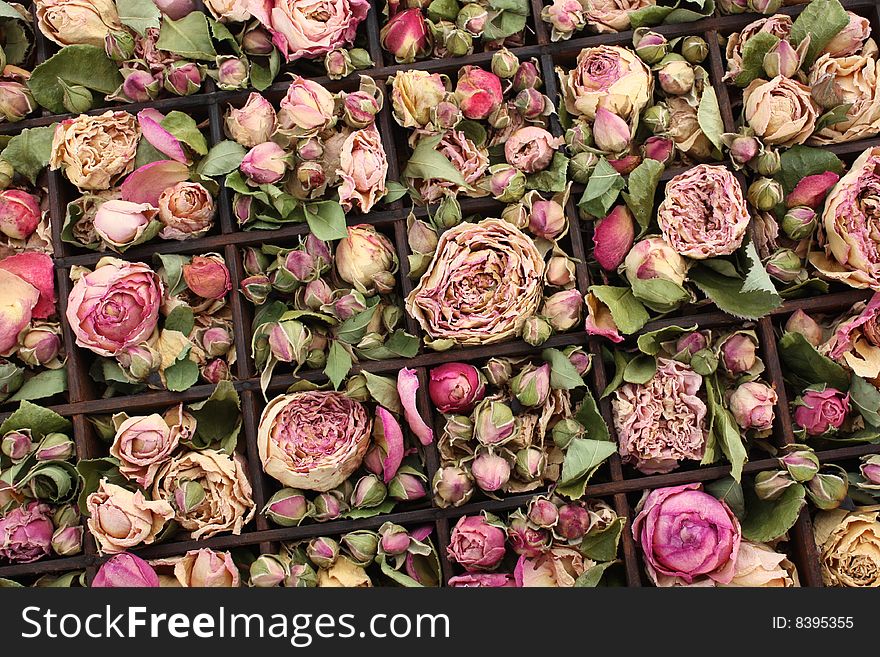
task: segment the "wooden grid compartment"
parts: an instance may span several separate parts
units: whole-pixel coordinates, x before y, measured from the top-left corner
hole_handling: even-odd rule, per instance
[[[152,263],[153,253],[223,253],[234,284],[230,297],[237,354],[234,385],[241,397],[243,424],[238,448],[246,457],[258,512],[278,485],[262,472],[256,448],[257,426],[263,403],[258,374],[250,357],[253,308],[237,291],[243,278],[242,257],[245,248],[265,243],[290,244],[309,230],[306,224],[286,225],[275,231],[242,231],[231,213],[231,193],[222,188],[218,200],[218,221],[211,235],[183,242],[155,241],[128,250],[121,258]],[[281,541],[342,534],[355,529],[377,529],[385,520],[408,526],[433,523],[444,582],[456,573],[446,556],[450,528],[460,516],[489,511],[501,514],[526,504],[534,493],[481,500],[456,508],[438,508],[431,502],[378,517],[305,524],[290,528],[275,527],[259,512],[239,536],[223,535],[199,541],[178,538],[135,550],[145,558],[168,557],[203,546],[221,550],[245,545],[267,554]],[[214,386],[198,384],[183,393],[152,391],[103,399],[87,372],[93,354],[76,346],[71,328],[62,320],[64,344],[68,354],[69,389],[65,402],[50,407],[72,420],[78,458],[104,456],[88,416],[122,411],[142,413],[208,397]],[[585,498],[603,498],[628,520],[621,542],[620,554],[629,587],[646,584],[640,555],[631,535],[632,512],[642,490],[717,479],[730,472],[727,464],[680,469],[668,474],[644,476],[624,467],[616,453],[609,460],[606,480],[588,485]],[[779,394],[773,438],[777,446],[794,442],[793,425],[773,328],[792,311],[837,312],[871,296],[866,292],[846,289],[822,296],[788,301],[770,315],[752,324],[761,342],[766,378]],[[632,46],[632,32],[583,36],[554,44],[540,16],[543,0],[532,0],[525,46],[510,49],[522,60],[537,58],[544,83],[544,92],[556,102],[559,94],[555,66],[570,66],[581,48],[603,44]],[[433,409],[426,392],[431,367],[451,360],[478,363],[491,356],[524,356],[541,351],[518,339],[497,345],[460,348],[438,353],[422,348],[414,358],[360,362],[353,368],[393,376],[403,367],[416,368],[421,385],[418,395],[418,408],[432,426],[439,427],[443,417]],[[739,111],[737,91],[722,82],[726,63],[717,38],[739,30],[760,16],[744,14],[736,16],[714,16],[696,22],[653,28],[668,38],[692,34],[702,35],[710,46],[706,66],[718,96],[726,131],[732,131]],[[488,66],[493,53],[479,50],[471,56],[398,65],[381,50],[379,39],[382,0],[374,0],[372,9],[361,29],[376,67],[334,82],[320,75],[313,79],[333,90],[356,90],[359,74],[371,76],[381,84],[398,71],[416,69],[454,75],[463,64]],[[43,174],[50,201],[60,314],[65,315],[72,266],[93,266],[102,255],[62,243],[60,233],[66,208],[74,190],[58,171]],[[207,123],[206,135],[212,145],[224,139],[222,118],[229,105],[242,105],[249,91],[219,92],[208,78],[200,94],[179,98],[164,98],[150,103],[122,105],[115,108],[134,113],[145,107],[186,112]],[[412,209],[408,199],[400,199],[366,215],[350,214],[348,224],[371,223],[392,239],[400,260],[399,294],[404,298],[415,285],[408,277],[406,219]],[[85,569],[90,582],[102,560],[87,531],[82,555],[0,567],[0,578]],[[789,547],[804,586],[822,586],[809,512],[804,510],[790,536]],[[552,336],[541,348],[580,345],[593,355],[593,367],[586,379],[595,395],[605,389],[609,379],[600,354],[610,343],[577,330]],[[586,264],[591,256],[591,232],[570,200],[566,209],[570,223],[565,249],[577,260],[576,286],[583,294],[591,283]],[[674,324],[716,329],[739,327],[744,323],[705,304],[647,323],[642,333]],[[387,93],[377,123],[389,160],[389,180],[397,180],[408,155],[405,133],[394,122]],[[852,461],[863,454],[880,453],[880,445],[856,445],[818,452],[822,462]],[[66,117],[44,113],[17,123],[0,125],[0,134],[16,134],[26,127],[44,126]],[[496,217],[502,206],[491,199],[463,199],[462,213]],[[850,160],[866,148],[880,145],[880,137],[828,147],[837,155]],[[845,7],[869,18],[876,29],[880,20],[875,0],[844,0]],[[268,393],[270,398],[284,391],[297,377],[282,370],[273,376]],[[42,62],[55,52],[55,47],[36,30],[36,62]],[[776,468],[776,459],[757,456],[744,467],[747,474]],[[424,449],[426,471],[430,480],[440,463],[435,444]],[[282,78],[263,93],[273,101],[283,95],[290,82]],[[600,400],[600,409],[613,434],[610,399]],[[421,337],[420,326],[407,315],[403,327]],[[309,380],[324,380],[320,371],[300,373]],[[550,126],[555,135],[563,134],[555,115]],[[674,167],[663,173],[665,181],[684,169]],[[793,16],[803,9],[798,6],[780,10]],[[416,216],[426,216],[425,208],[415,208]],[[89,112],[100,115],[106,106]]]

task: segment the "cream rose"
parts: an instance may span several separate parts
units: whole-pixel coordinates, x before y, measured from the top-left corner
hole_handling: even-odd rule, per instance
[[[814,519],[814,534],[820,558],[823,581],[826,586],[847,587],[880,587],[880,506],[858,507],[853,512],[840,509],[819,512]]]
[[[810,70],[809,81],[811,87],[831,79],[840,96],[840,103],[851,104],[844,121],[827,126],[818,131],[809,142],[815,144],[827,144],[847,142],[875,136],[880,130],[880,90],[878,90],[878,74],[880,74],[880,64],[875,48],[873,52],[837,58],[826,54],[819,58]]]
[[[113,31],[120,31],[124,29],[119,17],[115,3],[111,0],[35,0],[38,28],[50,40],[62,46],[71,45],[92,45],[103,49],[105,37]]]
[[[183,240],[199,237],[208,232],[213,225],[215,213],[215,202],[209,191],[199,183],[184,181],[162,191],[158,200],[159,218],[163,226],[158,235],[163,239]]]
[[[318,576],[317,583],[318,587],[333,587],[357,588],[372,587],[372,583],[364,568],[356,564],[345,557],[340,557],[328,568],[318,570]]]
[[[148,416],[138,416],[125,419],[118,425],[113,443],[110,448],[110,454],[120,461],[120,472],[125,476],[137,482],[140,486],[145,487],[152,485],[157,471],[164,462],[169,459],[171,454],[178,447],[179,433],[172,430],[161,415],[155,413]]]
[[[90,531],[97,541],[101,553],[113,554],[125,551],[139,545],[152,543],[167,521],[175,515],[170,504],[163,500],[147,500],[141,491],[133,492],[103,479],[97,491],[87,497],[87,508],[90,516],[87,523]]]
[[[336,173],[343,179],[339,191],[340,203],[347,213],[355,206],[363,213],[368,212],[387,193],[386,182],[388,164],[384,148],[378,130],[373,125],[369,128],[354,131],[344,141],[340,155],[340,168]]]
[[[769,81],[759,79],[752,82],[744,91],[744,116],[749,125],[766,144],[788,147],[805,142],[813,132],[820,112],[812,99],[810,87],[789,78],[778,76]]]

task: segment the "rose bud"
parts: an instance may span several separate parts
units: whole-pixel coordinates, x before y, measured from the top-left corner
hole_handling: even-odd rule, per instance
[[[428,389],[429,395],[437,410],[444,414],[457,413],[469,413],[477,402],[481,401],[485,394],[485,386],[476,367],[463,363],[446,363],[431,369]]]
[[[136,46],[134,38],[128,31],[120,31],[107,32],[104,38],[104,47],[105,53],[109,58],[118,63],[123,63],[132,58]]]
[[[31,563],[49,555],[51,550],[51,540],[54,529],[50,515],[51,509],[47,504],[39,502],[28,502],[12,508],[0,520],[0,558],[11,563]],[[34,494],[32,488],[29,493]]]
[[[524,481],[529,482],[539,479],[543,474],[546,467],[546,456],[543,450],[536,447],[530,447],[519,450],[516,454],[514,467],[518,477]]]
[[[753,206],[759,210],[767,211],[771,210],[784,199],[784,192],[780,184],[773,179],[764,177],[756,180],[749,186],[747,194],[748,200]]]
[[[240,227],[250,222],[253,218],[252,212],[253,206],[253,197],[240,194],[235,194],[234,196],[232,205],[233,213]]]
[[[796,206],[789,209],[784,216],[781,225],[784,233],[792,239],[797,240],[803,239],[812,235],[817,225],[817,217],[816,213],[812,208],[805,206]]]
[[[35,231],[42,216],[38,198],[31,194],[22,190],[12,189],[5,189],[0,194],[0,230],[5,236],[19,240],[27,240]]]
[[[159,587],[159,580],[158,576],[151,566],[145,561],[133,554],[123,552],[112,557],[101,565],[91,585],[94,588],[129,588],[136,587],[143,588],[150,587],[155,588]]]
[[[63,527],[72,526],[80,524],[81,517],[78,506],[72,504],[68,504],[57,508],[53,516],[53,522],[56,528]]]
[[[296,144],[296,155],[300,160],[307,161],[313,161],[322,158],[325,152],[321,140],[316,137],[311,137],[298,140]]]
[[[421,499],[427,494],[423,480],[415,475],[407,473],[399,473],[391,479],[388,485],[388,496],[393,499],[399,501],[413,501]]]
[[[263,554],[258,557],[250,564],[249,571],[249,580],[251,585],[258,588],[269,588],[278,586],[283,583],[288,574],[288,571],[284,564],[276,555],[268,554]]]
[[[790,78],[795,76],[800,67],[801,63],[800,57],[798,53],[788,40],[782,39],[764,55],[763,62],[763,67],[769,78],[773,78],[779,76]]]
[[[7,160],[0,158],[0,190],[6,189],[11,184],[15,174],[14,168]]]
[[[550,394],[550,366],[547,362],[537,367],[528,363],[510,382],[511,391],[520,403],[527,407],[544,406]]]
[[[200,297],[207,299],[219,299],[232,289],[230,274],[222,257],[218,255],[209,255],[205,256],[194,256],[191,261],[183,266],[183,277],[187,285],[192,292]]]
[[[619,153],[628,148],[631,138],[630,128],[626,121],[607,109],[600,107],[596,110],[595,118],[592,129],[595,143],[598,148],[607,153]]]
[[[513,90],[518,92],[526,88],[541,88],[542,82],[537,65],[533,60],[521,62],[514,76],[513,81]]]
[[[343,103],[343,114],[345,122],[348,126],[356,129],[365,128],[373,124],[376,116],[381,109],[380,104],[376,97],[364,91],[357,91],[357,92],[346,94]]]
[[[571,329],[581,321],[583,299],[579,291],[574,289],[557,292],[546,298],[541,311],[542,316],[546,318],[554,331],[563,332]]]
[[[314,311],[318,311],[323,306],[332,303],[332,291],[328,284],[322,279],[318,279],[307,283],[303,299],[307,307]]]
[[[668,108],[665,104],[659,103],[648,108],[644,111],[642,119],[645,124],[651,131],[654,135],[662,135],[667,132],[671,124],[671,114]]]
[[[489,16],[488,11],[482,6],[477,3],[470,3],[463,6],[459,11],[456,17],[456,23],[457,27],[468,32],[470,34],[475,37],[481,36],[488,20]]]
[[[849,410],[849,394],[845,394],[835,388],[827,387],[823,390],[808,390],[802,396],[794,412],[794,419],[797,424],[805,429],[807,434],[811,436],[817,436],[822,435],[831,430],[839,428],[845,421]]]
[[[510,407],[501,401],[491,400],[486,400],[479,403],[474,412],[474,435],[481,444],[488,446],[500,445],[508,441],[516,432],[516,422]]]
[[[583,347],[577,346],[571,346],[564,349],[563,352],[577,371],[580,376],[584,376],[590,371],[592,364],[592,356],[584,351]]]
[[[667,165],[671,163],[675,153],[675,149],[674,142],[670,139],[653,136],[647,139],[643,145],[642,150],[645,158],[655,160],[665,165]]]
[[[157,210],[147,203],[135,203],[127,201],[114,199],[102,203],[94,217],[93,224],[95,230],[102,240],[108,244],[120,248],[127,247],[137,242],[145,232],[150,223],[156,216]]]
[[[370,474],[362,477],[356,483],[350,498],[350,503],[353,508],[370,508],[380,505],[387,498],[387,489],[384,483],[374,474]]]
[[[511,473],[511,468],[507,460],[500,456],[489,452],[481,452],[474,460],[471,464],[471,472],[478,487],[482,490],[489,492],[497,491],[509,481]]]
[[[30,454],[32,447],[31,437],[24,433],[17,431],[12,431],[3,436],[0,446],[1,452],[15,462],[21,461]]]
[[[506,531],[511,547],[516,554],[534,558],[542,554],[548,549],[551,537],[546,531],[531,527],[527,519],[522,515],[521,511],[518,510],[509,516]]]
[[[565,132],[565,142],[568,147],[571,154],[578,154],[587,151],[594,146],[591,126],[584,121],[579,121]]]
[[[599,156],[592,152],[583,152],[577,154],[569,160],[569,173],[571,178],[576,182],[583,184],[587,183],[595,168],[599,161]]]
[[[563,255],[554,255],[549,259],[545,272],[545,281],[548,286],[566,288],[574,285],[576,272],[576,268],[575,261]]]
[[[781,156],[777,150],[768,149],[754,158],[750,163],[753,169],[759,174],[763,176],[773,176],[778,172],[781,166]]]
[[[317,586],[317,574],[312,566],[308,564],[291,563],[289,566],[289,573],[285,579],[283,586],[289,588],[305,588]]]
[[[765,262],[765,267],[768,273],[776,279],[786,283],[791,283],[806,277],[802,272],[802,261],[795,251],[788,249],[779,249]]]
[[[694,65],[702,63],[708,55],[708,44],[702,37],[696,36],[688,36],[683,39],[681,46],[681,53],[687,61]]]
[[[532,316],[525,321],[522,328],[522,339],[527,343],[533,346],[538,346],[544,343],[551,335],[553,330],[551,325],[545,320],[537,316]]]
[[[74,443],[69,437],[64,434],[58,433],[51,433],[46,435],[37,448],[35,455],[38,461],[67,460],[71,458],[75,453],[75,447]]]
[[[46,327],[31,327],[21,340],[18,352],[18,356],[24,363],[33,367],[45,365],[55,360],[61,351],[61,340],[58,330]]]
[[[36,108],[36,104],[31,91],[25,84],[14,80],[0,80],[0,113],[8,122],[16,122],[22,120]]]
[[[753,429],[760,432],[771,430],[774,417],[774,406],[777,401],[777,393],[767,385],[757,381],[751,381],[739,385],[731,396],[729,403],[730,409],[739,426],[744,429]]]
[[[404,554],[408,549],[412,540],[406,529],[398,525],[386,521],[379,529],[380,538],[379,543],[379,553],[394,556]]]
[[[364,530],[358,530],[348,533],[342,536],[340,542],[342,548],[352,559],[356,563],[362,566],[366,566],[374,560],[378,552],[379,546],[379,537],[376,532]]]
[[[269,55],[274,48],[271,35],[262,27],[258,25],[249,28],[245,31],[241,41],[242,48],[246,54],[259,56],[264,55]]]
[[[304,519],[313,515],[315,508],[300,490],[292,488],[283,488],[274,494],[269,500],[263,510],[264,515],[277,524],[284,527],[298,526]]]
[[[495,199],[503,203],[513,203],[519,201],[526,192],[526,176],[522,171],[508,164],[497,164],[489,168],[488,190]]]
[[[326,53],[324,60],[325,69],[329,78],[335,80],[341,79],[349,75],[354,69],[350,55],[347,50],[340,48],[336,48]]]
[[[442,509],[450,506],[457,507],[466,503],[472,496],[474,489],[474,479],[468,471],[458,466],[446,466],[438,469],[435,473],[432,483],[432,489],[435,501]]]
[[[473,120],[479,120],[486,119],[503,102],[503,96],[500,79],[494,74],[475,66],[465,66],[460,71],[454,94],[458,104],[466,118]]]
[[[463,567],[470,572],[494,569],[505,556],[505,532],[500,528],[491,524],[482,516],[464,516],[458,520],[451,533],[449,546],[447,552],[449,558]]]
[[[225,355],[229,350],[234,342],[231,335],[225,328],[215,326],[209,328],[202,333],[201,338],[201,344],[206,353],[211,357],[217,357]]]
[[[227,56],[222,56],[217,58],[218,63],[216,76],[217,84],[220,89],[229,91],[239,89],[247,86],[250,72],[249,65],[247,61],[237,57]]]
[[[544,115],[547,108],[550,107],[545,96],[539,91],[533,88],[528,88],[518,92],[514,100],[514,105],[519,112],[527,119],[536,119]]]
[[[848,492],[848,480],[846,471],[838,466],[830,464],[824,467],[835,469],[835,474],[821,472],[815,475],[811,480],[806,483],[807,493],[810,500],[818,509],[825,510],[836,509],[846,499]]]
[[[633,46],[636,52],[641,59],[648,64],[655,64],[661,61],[667,54],[669,45],[665,37],[662,35],[644,28],[639,28],[634,31],[633,38]]]
[[[354,286],[356,290],[364,294],[373,294],[377,291],[384,293],[390,292],[395,286],[395,274],[398,265],[396,252],[390,240],[371,225],[362,224],[348,228],[347,236],[337,243],[335,264],[337,272],[342,280]]]
[[[431,44],[429,28],[420,8],[411,8],[398,13],[390,18],[380,31],[380,41],[382,48],[393,55],[398,63],[410,63],[430,53]]]
[[[0,359],[0,400],[5,400],[19,389],[23,382],[23,368],[19,367],[13,363],[4,359]]]
[[[840,178],[839,174],[829,171],[823,173],[807,176],[799,181],[785,199],[786,207],[791,208],[799,206],[805,206],[816,210],[820,208],[830,190],[834,187]]]
[[[240,166],[241,172],[251,181],[257,184],[275,183],[282,179],[290,163],[290,155],[285,152],[283,148],[274,142],[269,141],[255,145],[244,157]]]
[[[786,454],[778,459],[781,466],[785,468],[793,479],[799,483],[803,483],[812,479],[819,470],[820,466],[819,460],[812,449],[805,445],[792,444],[785,447]]]
[[[624,261],[626,277],[632,286],[637,297],[641,295],[640,282],[659,279],[671,282],[680,287],[684,284],[687,273],[687,264],[683,257],[679,254],[660,237],[648,237],[635,244],[626,257]],[[644,300],[652,302],[652,307],[656,306],[658,311],[668,311],[675,308],[689,298],[688,293],[682,288],[680,297],[669,298],[664,304],[658,304],[658,300],[652,297]]]
[[[245,278],[241,282],[240,287],[243,294],[247,299],[256,305],[260,305],[266,301],[272,289],[271,280],[265,275],[261,274]]]
[[[596,222],[594,233],[594,256],[599,265],[607,271],[613,271],[617,269],[632,249],[635,233],[635,225],[633,217],[628,207],[622,204],[616,206],[607,216]]]
[[[749,9],[754,12],[767,15],[775,14],[780,8],[783,0],[748,0],[747,3]]]
[[[161,366],[162,360],[161,354],[156,350],[144,344],[127,348],[123,351],[116,354],[117,361],[127,374],[137,381],[144,381],[154,373],[158,371]]]
[[[123,68],[124,81],[122,87],[122,93],[131,101],[140,103],[154,100],[158,97],[161,86],[160,79],[155,76],[150,72],[138,69],[131,69]]]
[[[618,174],[625,176],[630,174],[641,163],[642,159],[640,155],[636,154],[630,154],[623,157],[614,159],[609,159],[608,163]]]
[[[326,175],[321,164],[317,162],[303,162],[298,165],[295,172],[295,177],[298,184],[302,191],[308,195],[317,190],[319,195],[326,184]]]
[[[746,373],[752,369],[757,361],[757,343],[749,334],[735,333],[724,340],[721,345],[721,360],[726,370],[731,374],[735,376]]]
[[[864,481],[857,484],[859,488],[870,490],[875,490],[880,488],[880,455],[867,455],[862,457],[862,462],[860,466],[860,473]]]
[[[431,121],[439,130],[449,130],[455,128],[463,119],[463,115],[459,107],[452,102],[442,101],[430,109]]]
[[[201,368],[200,372],[202,376],[206,381],[215,385],[221,381],[231,381],[233,377],[229,369],[228,363],[221,358],[215,358],[210,360]]]
[[[251,148],[269,140],[276,127],[276,113],[271,103],[258,93],[251,93],[246,102],[241,108],[231,107],[226,115],[224,122],[225,131],[228,136],[246,148]]]
[[[514,77],[520,65],[518,57],[506,48],[501,48],[493,53],[491,61],[491,69],[494,74],[503,79],[509,79]]]
[[[328,568],[334,564],[339,555],[340,547],[336,541],[328,537],[318,537],[310,540],[306,548],[306,555],[310,561],[320,568]]]
[[[527,514],[529,521],[538,526],[544,528],[549,528],[553,527],[557,524],[559,517],[559,512],[558,507],[545,497],[536,497],[530,501]]]
[[[577,504],[568,504],[558,508],[558,521],[553,531],[566,540],[573,541],[580,539],[589,531],[591,523],[590,515],[587,509]]]
[[[758,498],[762,500],[771,501],[779,498],[786,489],[796,483],[785,471],[764,471],[756,474],[755,479],[754,491]]]
[[[728,147],[732,162],[739,167],[743,166],[755,158],[760,151],[761,147],[760,141],[756,137],[731,133],[722,136],[722,142]]]
[[[441,201],[434,216],[434,223],[442,230],[454,227],[460,224],[463,218],[460,204],[455,196],[450,194],[445,196]]]
[[[661,88],[668,94],[678,96],[689,93],[693,87],[695,79],[694,69],[688,62],[680,60],[672,60],[659,69],[657,75]]]
[[[528,229],[534,235],[550,240],[554,240],[565,232],[568,227],[568,222],[562,205],[552,200],[541,199],[533,202],[528,220]]]
[[[170,66],[164,73],[164,88],[169,92],[181,96],[191,95],[200,89],[202,81],[202,72],[199,66],[191,62],[186,62],[182,63],[178,62]]]
[[[807,341],[815,347],[818,347],[823,341],[823,330],[818,323],[801,310],[796,310],[789,318],[784,327],[786,332],[795,333],[799,333],[804,336]]]
[[[333,491],[322,493],[316,497],[313,503],[315,508],[314,519],[319,522],[323,522],[333,520],[337,518],[343,513],[349,510],[348,504],[341,500],[337,493]]]
[[[707,348],[708,341],[705,335],[701,332],[695,331],[681,336],[676,343],[676,354],[684,356],[688,360],[692,359],[695,354]]]
[[[52,550],[59,556],[72,556],[80,553],[82,550],[83,526],[70,526],[57,529],[52,535],[51,544]]]
[[[437,41],[442,43],[442,47],[446,50],[448,56],[453,57],[460,57],[472,54],[474,46],[473,43],[473,36],[464,29],[454,28],[447,32]]]

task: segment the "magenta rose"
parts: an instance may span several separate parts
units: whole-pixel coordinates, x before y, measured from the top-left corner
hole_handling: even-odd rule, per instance
[[[489,524],[483,516],[466,516],[459,519],[452,531],[447,552],[449,558],[463,566],[468,572],[490,570],[497,566],[505,555],[505,532],[500,528]]]
[[[806,391],[802,397],[802,404],[796,407],[794,414],[795,422],[806,430],[807,434],[814,436],[822,435],[831,429],[840,427],[845,420],[849,409],[849,394],[845,394],[837,389],[828,387],[820,391]]]
[[[50,554],[52,537],[54,529],[51,517],[51,508],[45,503],[32,502],[15,508],[6,514],[0,521],[0,557],[14,563],[28,563],[36,561]]]
[[[741,528],[737,518],[725,503],[702,491],[702,485],[698,483],[653,490],[645,499],[633,523],[633,536],[642,549],[648,576],[656,586],[670,586],[709,580],[721,584],[727,584],[733,579],[741,538]]]
[[[432,402],[441,413],[467,413],[471,411],[474,405],[482,399],[485,393],[485,386],[476,367],[463,363],[447,363],[431,369],[428,389]]]
[[[448,583],[450,587],[461,588],[485,588],[516,587],[516,583],[513,575],[506,573],[468,573],[451,578]]]
[[[100,261],[96,269],[77,280],[69,296],[67,310],[67,319],[75,334],[77,344],[100,355],[112,356],[147,339],[156,328],[163,295],[163,285],[158,275],[143,263],[131,263],[116,259],[106,258]]]
[[[150,564],[133,554],[125,552],[116,555],[107,560],[99,569],[92,583],[91,587],[104,588],[159,587],[159,580],[158,576]]]

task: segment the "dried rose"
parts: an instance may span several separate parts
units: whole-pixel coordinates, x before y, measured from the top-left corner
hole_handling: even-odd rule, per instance
[[[481,401],[485,393],[485,385],[476,367],[463,363],[446,363],[431,369],[428,390],[431,399],[438,411],[445,414],[452,413],[469,413],[477,402]]]
[[[150,564],[134,554],[123,552],[112,557],[102,564],[90,586],[96,588],[136,588],[159,587],[159,578],[155,571]]]
[[[300,138],[313,136],[330,127],[335,121],[335,100],[333,95],[317,82],[298,76],[294,76],[287,90],[285,97],[281,100],[277,117],[277,123],[279,130],[292,137]]]
[[[752,82],[743,92],[744,116],[748,124],[766,144],[788,147],[805,142],[814,131],[819,112],[811,96],[809,87],[789,78],[778,76],[769,81],[759,79]]]
[[[522,127],[512,134],[505,144],[504,151],[507,162],[525,173],[533,173],[545,169],[551,162],[556,149],[564,143],[563,138],[555,138],[545,129],[535,126]]]
[[[340,155],[340,169],[336,171],[342,180],[339,190],[340,203],[347,212],[355,206],[363,213],[369,212],[373,207],[387,192],[386,183],[388,164],[384,148],[378,131],[374,126],[367,129],[354,131],[345,139]]]
[[[9,511],[0,520],[0,557],[12,563],[30,563],[49,555],[51,551],[51,542],[54,529],[49,505],[35,501],[18,506]]]
[[[165,189],[160,195],[158,200],[159,218],[163,225],[158,235],[163,239],[183,240],[199,237],[208,232],[213,225],[216,210],[213,197],[203,185],[195,182],[184,181]]]
[[[442,77],[438,74],[434,74],[419,70],[408,70],[395,74],[390,80],[392,87],[391,96],[395,119],[402,126],[406,128],[417,128],[426,126],[431,119],[431,110],[439,105],[446,95],[447,91]]]
[[[774,417],[774,406],[778,400],[777,393],[770,387],[759,381],[749,381],[738,386],[733,392],[729,401],[730,409],[739,426],[743,429],[753,429],[760,432],[771,430]]]
[[[25,191],[16,189],[6,189],[0,192],[0,231],[4,235],[13,239],[25,240],[31,236],[36,230],[42,217],[39,201],[37,197]]]
[[[87,505],[89,514],[88,525],[90,531],[97,541],[100,553],[116,554],[138,545],[152,543],[167,521],[175,515],[170,504],[163,500],[147,500],[141,491],[133,492],[102,479],[97,491],[88,496]]]
[[[815,88],[831,85],[834,91],[834,105],[849,104],[845,120],[828,125],[819,130],[810,141],[816,144],[826,144],[847,142],[874,136],[880,131],[880,90],[877,85],[880,66],[874,45],[873,52],[836,58],[826,54],[819,58],[810,69],[809,84]]]
[[[487,522],[483,516],[464,516],[458,520],[450,535],[450,543],[447,549],[448,557],[463,567],[469,572],[491,570],[499,564],[505,553],[505,534],[503,530]]]
[[[880,587],[880,523],[877,505],[868,507],[856,507],[852,512],[839,509],[819,512],[813,520],[814,535],[819,553],[823,581],[826,586],[847,587]]]
[[[231,107],[225,117],[224,126],[226,134],[244,147],[249,148],[269,140],[276,127],[276,113],[271,103],[258,93],[251,93],[244,105],[240,108]]]
[[[112,199],[102,203],[95,215],[93,222],[95,232],[108,244],[119,249],[129,246],[136,242],[143,236],[149,225],[157,213],[156,209],[146,203],[135,203],[123,200]]]
[[[73,45],[89,45],[103,48],[106,37],[114,32],[123,30],[115,3],[111,0],[38,0],[35,2],[37,22],[41,32],[50,40],[62,46]]]
[[[823,390],[809,390],[804,393],[794,412],[794,418],[796,423],[805,429],[808,435],[817,436],[824,434],[830,430],[838,428],[843,424],[849,411],[849,394],[845,394],[832,387],[827,387]]]
[[[147,416],[137,416],[126,419],[117,428],[114,440],[109,450],[111,455],[120,461],[120,472],[125,476],[136,481],[140,486],[145,488],[152,485],[159,467],[168,460],[179,443],[179,432],[173,431],[161,415],[154,414]]]

